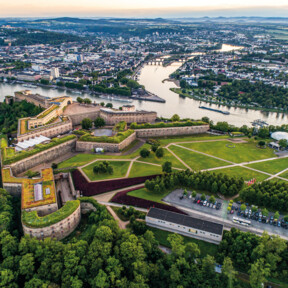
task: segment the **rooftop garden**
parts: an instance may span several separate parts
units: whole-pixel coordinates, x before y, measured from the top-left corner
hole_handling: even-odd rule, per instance
[[[31,150],[24,151],[20,151],[14,154],[14,157],[7,159],[5,158],[3,162],[4,165],[6,165],[17,162],[21,160],[34,155],[51,148],[61,144],[68,141],[76,138],[76,136],[74,135],[70,135],[62,138],[53,138],[50,143],[45,144],[41,144],[35,145],[33,149]]]
[[[54,104],[48,108],[44,111],[40,113],[37,117],[37,119],[41,119],[45,117],[53,111],[58,108],[58,105]]]
[[[34,228],[40,228],[49,226],[59,222],[66,218],[74,212],[78,208],[80,204],[80,200],[76,200],[72,201],[69,201],[61,208],[55,212],[48,215],[42,217],[38,216],[37,211],[34,211],[28,212],[24,210],[22,212],[22,220],[23,224],[29,227]]]
[[[116,124],[113,128],[114,131],[121,132],[125,131],[127,128],[127,123],[124,121],[120,121],[120,122]]]
[[[90,142],[109,143],[113,143],[117,144],[120,143],[134,133],[134,131],[130,129],[128,130],[123,132],[119,132],[115,135],[110,137],[108,136],[92,136],[91,134],[87,133],[80,137],[80,141]]]
[[[167,123],[161,122],[153,124],[149,123],[139,124],[135,123],[137,122],[131,123],[130,127],[131,129],[135,129],[160,128],[178,127],[195,126],[206,125],[208,124],[202,121],[196,121],[186,120],[188,121],[184,121],[168,122]]]
[[[28,119],[24,118],[25,119],[20,119],[19,123],[20,125],[20,133],[21,135],[24,134],[28,132]]]
[[[5,159],[6,157],[6,149],[8,146],[7,136],[5,135],[0,135],[0,147],[2,155],[2,158]]]

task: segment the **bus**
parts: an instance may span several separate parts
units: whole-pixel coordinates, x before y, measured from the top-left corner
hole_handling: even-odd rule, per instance
[[[239,224],[245,226],[249,226],[251,225],[251,221],[244,219],[239,218],[237,217],[233,217],[233,222],[237,224]]]

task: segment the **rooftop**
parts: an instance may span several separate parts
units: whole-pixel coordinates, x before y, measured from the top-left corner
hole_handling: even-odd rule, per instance
[[[147,217],[155,218],[160,220],[167,221],[173,223],[178,224],[195,229],[197,229],[219,235],[222,235],[223,231],[223,225],[207,221],[176,213],[156,208],[150,208],[149,213],[148,211]]]
[[[3,183],[18,183],[22,184],[22,190],[21,205],[22,209],[27,209],[45,205],[56,203],[56,194],[54,180],[53,171],[51,168],[43,169],[40,177],[36,179],[22,178],[17,178],[12,175],[10,168],[2,169],[2,175]]]

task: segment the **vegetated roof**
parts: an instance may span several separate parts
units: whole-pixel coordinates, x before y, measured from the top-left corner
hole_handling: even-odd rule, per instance
[[[50,168],[43,169],[41,172],[41,177],[36,179],[22,178],[17,178],[12,175],[10,168],[2,169],[2,175],[3,183],[17,183],[22,184],[21,207],[23,209],[27,209],[45,205],[56,203],[56,194],[54,181],[53,170]],[[37,199],[35,199],[34,189],[36,184],[38,188],[40,184],[42,188],[41,195],[37,195]]]
[[[278,131],[276,132],[275,132],[271,134],[271,138],[272,138],[278,141],[284,139],[286,139],[288,142],[288,133],[286,132]]]
[[[148,211],[147,217],[149,217],[181,225],[195,229],[197,229],[211,233],[219,235],[222,235],[223,231],[223,226],[222,224],[214,223],[209,221],[203,220],[188,216],[177,213],[164,210],[156,208],[150,208],[149,213]]]
[[[52,213],[42,217],[38,216],[37,211],[35,210],[30,212],[23,210],[22,213],[22,220],[23,224],[29,227],[34,228],[40,228],[49,226],[59,222],[66,218],[74,212],[78,208],[80,204],[80,200],[74,200],[72,201],[67,201],[65,205],[63,207],[56,211]]]

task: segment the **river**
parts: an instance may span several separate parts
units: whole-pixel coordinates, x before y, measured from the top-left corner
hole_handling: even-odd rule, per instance
[[[189,98],[183,98],[169,89],[177,86],[172,82],[168,82],[162,83],[163,80],[168,78],[170,74],[180,67],[183,63],[174,62],[172,65],[165,67],[158,65],[144,65],[139,76],[139,80],[140,84],[144,85],[147,90],[157,95],[166,100],[166,103],[160,103],[134,100],[132,103],[139,109],[156,111],[159,117],[170,117],[175,113],[179,114],[181,118],[185,118],[200,119],[205,116],[209,117],[215,123],[219,121],[226,121],[230,124],[237,126],[247,125],[250,126],[252,121],[257,119],[261,119],[272,125],[280,125],[288,123],[288,115],[281,113],[264,112],[237,108],[230,108],[223,106],[213,105],[202,103],[202,105],[209,105],[213,108],[219,109],[230,112],[230,115],[224,115],[220,113],[199,109],[200,102]],[[105,100],[101,98],[87,94],[80,95],[69,92],[64,92],[63,90],[44,88],[40,87],[34,88],[26,88],[19,84],[13,85],[2,83],[4,84],[0,84],[0,101],[2,101],[6,95],[13,95],[15,91],[27,89],[31,90],[32,92],[51,97],[66,95],[70,96],[75,100],[78,96],[90,98],[92,101],[101,102],[112,102],[114,107],[117,108],[125,103],[113,100],[113,101]],[[234,49],[238,49],[240,48],[227,45],[223,46],[221,51],[228,51]]]

